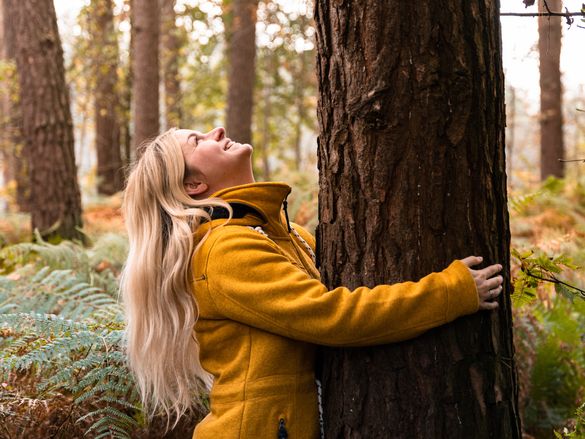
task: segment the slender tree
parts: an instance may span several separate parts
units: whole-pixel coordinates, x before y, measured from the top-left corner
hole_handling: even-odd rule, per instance
[[[229,18],[226,22],[227,51],[228,55],[228,93],[226,123],[227,132],[230,137],[242,143],[252,143],[251,127],[252,123],[253,99],[255,76],[255,64],[256,52],[255,29],[257,17],[258,0],[231,0],[229,6]]]
[[[181,39],[178,27],[176,25],[176,17],[175,8],[176,0],[161,0],[161,37],[160,41],[161,45],[162,72],[164,88],[165,120],[166,128],[182,126],[181,97],[181,93],[179,73],[179,61],[181,57]]]
[[[405,2],[401,1],[351,0],[336,2],[316,0],[319,141],[318,146],[320,178],[318,242],[323,282],[330,287],[345,285],[349,287],[414,280],[448,265],[451,260],[471,254],[483,255],[486,262],[509,265],[509,232],[504,151],[504,95],[498,2],[486,0]],[[473,314],[410,341],[367,349],[324,350],[322,375],[326,438],[520,438],[510,299],[510,278],[505,273],[505,288],[498,312]]]
[[[134,123],[134,144],[136,148],[144,141],[157,135],[159,131],[159,0],[132,0],[132,25],[133,29],[132,56],[132,69],[133,73],[132,82],[134,103],[133,107]]]
[[[98,193],[107,195],[111,195],[123,189],[122,158],[120,140],[120,126],[119,122],[120,112],[118,105],[118,80],[119,50],[114,21],[112,0],[92,0],[90,13],[91,15],[90,32],[93,48],[100,48],[92,51],[94,55],[95,100],[94,104],[97,160]]]
[[[564,163],[560,161],[564,156],[562,101],[562,86],[560,68],[561,43],[562,35],[561,17],[552,16],[548,17],[543,16],[538,19],[539,40],[538,44],[540,65],[540,124],[541,146],[541,179],[545,180],[548,176],[554,176],[560,178],[564,177]],[[546,0],[549,10],[558,12],[562,10],[562,0]],[[546,12],[547,10],[543,0],[538,0],[539,12]]]
[[[15,47],[14,41],[8,41],[6,27],[10,24],[3,20],[11,20],[9,11],[4,11],[5,7],[3,0],[0,9],[0,59],[2,63],[2,77],[0,81],[0,152],[3,158],[3,172],[5,184],[14,184],[16,207],[20,212],[30,212],[30,189],[29,166],[27,158],[24,156],[21,129],[22,124],[20,104],[18,94],[18,81],[13,51]]]
[[[66,86],[62,50],[53,3],[45,0],[4,0],[5,12],[9,12],[10,19],[5,21],[7,25],[8,41],[14,42],[14,51],[19,80],[19,92],[22,114],[22,130],[24,149],[30,168],[30,195],[32,227],[39,230],[45,238],[83,238],[79,229],[82,225],[80,192],[77,181],[72,120],[70,111],[68,90]]]

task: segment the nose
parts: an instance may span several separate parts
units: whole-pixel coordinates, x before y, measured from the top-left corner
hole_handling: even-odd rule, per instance
[[[225,138],[225,129],[222,127],[217,127],[207,133],[206,137],[209,137],[215,140],[215,141],[219,141]]]

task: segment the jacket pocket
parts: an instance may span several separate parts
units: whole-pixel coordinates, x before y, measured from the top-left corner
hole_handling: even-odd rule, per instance
[[[278,434],[277,439],[287,439],[288,437],[288,433],[286,429],[286,423],[284,418],[280,418],[279,421],[278,430]]]

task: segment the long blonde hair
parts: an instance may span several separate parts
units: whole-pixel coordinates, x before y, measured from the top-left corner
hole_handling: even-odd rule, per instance
[[[212,376],[203,369],[199,360],[199,346],[194,329],[198,314],[198,308],[192,289],[191,259],[204,240],[195,245],[193,233],[202,222],[210,217],[204,207],[221,205],[231,211],[227,203],[218,199],[194,200],[186,194],[183,184],[186,170],[180,143],[171,129],[145,145],[128,178],[123,203],[123,211],[130,244],[128,257],[121,279],[121,292],[125,308],[126,326],[127,360],[136,380],[145,410],[150,415],[160,412],[176,415],[175,425],[186,410],[201,403],[201,395],[211,386]]]

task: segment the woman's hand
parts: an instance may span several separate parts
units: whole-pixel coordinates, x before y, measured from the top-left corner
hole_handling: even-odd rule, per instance
[[[502,290],[503,277],[500,275],[493,277],[502,270],[502,266],[499,264],[492,265],[479,270],[475,270],[471,268],[481,263],[483,259],[482,257],[470,256],[461,260],[469,269],[475,281],[479,296],[479,310],[492,310],[498,308],[498,304],[495,300],[500,294]]]

